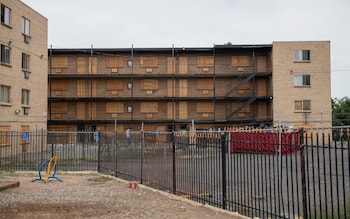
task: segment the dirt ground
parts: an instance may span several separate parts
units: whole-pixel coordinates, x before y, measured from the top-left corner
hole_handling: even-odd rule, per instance
[[[40,180],[33,182],[30,181],[38,178],[38,172],[20,172],[8,173],[0,172],[0,187],[11,182],[20,182],[20,186],[7,189],[0,192],[0,218],[4,218],[8,219],[13,218],[19,219],[24,218],[90,218],[197,218],[247,218],[238,214],[220,209],[197,203],[190,200],[144,186],[140,185],[135,189],[129,188],[129,182],[109,176],[102,175],[95,172],[59,172],[55,175],[64,182],[54,179],[46,184]]]

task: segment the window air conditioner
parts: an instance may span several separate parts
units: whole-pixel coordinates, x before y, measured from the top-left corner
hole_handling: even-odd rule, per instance
[[[29,113],[29,108],[24,108],[23,113],[24,111],[24,115],[28,115]]]
[[[31,73],[27,71],[23,71],[24,75],[25,80],[26,79],[29,79],[30,74]]]
[[[24,41],[25,43],[29,43],[30,41],[30,36],[24,35]]]

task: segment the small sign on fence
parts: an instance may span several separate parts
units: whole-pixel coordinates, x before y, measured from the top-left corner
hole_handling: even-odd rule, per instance
[[[29,132],[27,131],[23,131],[22,136],[22,140],[24,141],[28,141],[29,139]]]

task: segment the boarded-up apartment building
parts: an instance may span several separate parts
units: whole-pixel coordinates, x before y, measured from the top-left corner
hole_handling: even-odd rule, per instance
[[[330,41],[297,41],[295,42],[276,42],[266,45],[218,45],[206,48],[158,48],[78,49],[49,49],[48,124],[49,129],[102,130],[115,130],[122,131],[129,127],[139,131],[143,122],[145,130],[153,130],[168,131],[186,129],[193,121],[198,129],[215,129],[230,126],[276,126],[280,124],[296,127],[331,127],[330,58]]]

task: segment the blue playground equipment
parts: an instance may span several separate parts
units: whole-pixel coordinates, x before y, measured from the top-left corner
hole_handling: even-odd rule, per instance
[[[55,179],[59,181],[59,182],[63,182],[63,180],[62,180],[55,175],[57,170],[56,162],[57,158],[55,154],[51,159],[46,160],[40,164],[38,171],[39,178],[33,180],[30,182],[34,182],[38,180],[42,181],[46,184],[48,182],[53,181],[50,179]],[[42,176],[42,172],[44,172],[44,168],[46,168],[47,166],[46,175],[44,179]]]

